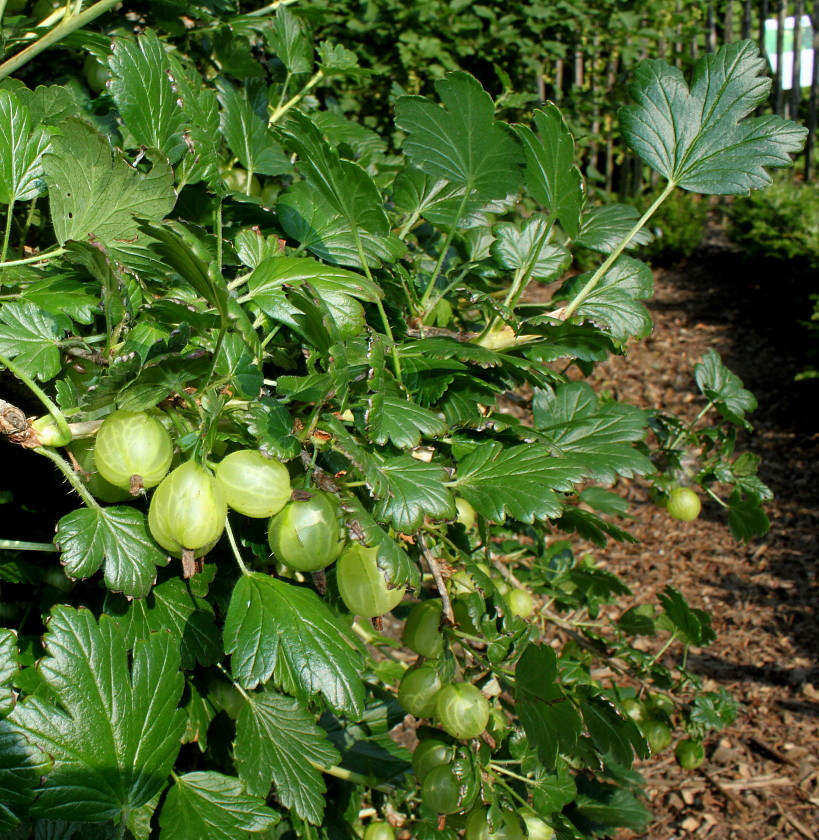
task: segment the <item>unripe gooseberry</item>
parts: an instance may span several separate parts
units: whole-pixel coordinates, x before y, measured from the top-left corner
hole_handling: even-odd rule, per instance
[[[701,511],[701,503],[697,494],[689,488],[677,486],[670,491],[666,507],[669,515],[678,520],[683,521],[691,521],[696,519],[699,515]]]
[[[441,655],[444,645],[444,639],[440,628],[443,606],[441,599],[435,598],[416,604],[411,611],[405,623],[402,638],[405,644],[416,653],[426,658],[434,659]]]
[[[405,672],[400,682],[398,690],[398,701],[405,710],[417,718],[425,718],[430,717],[435,713],[437,696],[441,689],[442,685],[434,663],[427,663],[416,668],[412,668]]]
[[[332,494],[316,490],[309,500],[292,500],[276,515],[272,518],[268,527],[268,539],[271,550],[279,562],[297,571],[314,572],[324,568],[334,561],[345,543],[341,534],[337,502]]]
[[[371,822],[366,828],[363,836],[363,840],[395,840],[395,833],[392,827],[387,822]]]
[[[530,618],[534,613],[535,609],[535,602],[531,593],[527,590],[519,588],[511,588],[504,597],[512,614],[520,617],[526,619]]]
[[[366,547],[356,541],[340,555],[336,568],[336,577],[339,591],[345,604],[351,612],[364,618],[373,618],[383,615],[393,609],[402,600],[406,588],[402,586],[390,590],[383,572],[377,566],[376,559],[378,552],[376,548]]]
[[[205,555],[218,541],[224,529],[227,507],[220,486],[207,470],[194,462],[187,462],[178,467],[168,475],[154,492],[150,505],[148,519],[149,528],[155,540],[173,556],[182,557],[184,549],[192,552],[196,557]]]
[[[264,518],[274,515],[284,508],[291,496],[290,476],[286,467],[278,461],[268,459],[259,450],[240,450],[227,455],[216,467],[215,476],[220,485],[226,501],[231,508],[244,515],[254,518]]]
[[[438,694],[436,709],[442,728],[455,738],[466,740],[478,737],[486,728],[489,722],[490,708],[488,700],[475,686],[465,683],[456,683],[445,686]]]
[[[159,484],[169,470],[173,457],[173,445],[169,434],[158,418],[147,413],[118,410],[106,418],[97,432],[95,450],[95,460],[98,471],[111,484],[126,489],[132,488],[137,477],[142,487],[149,488]]]
[[[517,814],[506,812],[502,813],[494,831],[490,829],[489,818],[489,808],[478,807],[469,813],[466,823],[465,840],[525,840]]]

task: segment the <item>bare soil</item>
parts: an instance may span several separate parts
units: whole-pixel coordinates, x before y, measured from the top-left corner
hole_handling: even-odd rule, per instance
[[[759,400],[752,434],[739,436],[738,451],[750,450],[764,457],[760,475],[777,496],[768,509],[772,528],[765,538],[746,544],[734,542],[723,511],[715,502],[705,502],[701,518],[693,523],[676,522],[652,504],[644,487],[636,481],[627,488],[636,520],[630,529],[640,540],[640,545],[611,545],[596,555],[631,584],[639,580],[633,603],[656,601],[656,594],[672,581],[693,605],[710,610],[719,639],[710,646],[692,651],[687,664],[712,687],[725,686],[743,705],[736,725],[706,741],[706,761],[700,771],[682,772],[670,755],[658,756],[638,765],[649,782],[649,805],[657,820],[646,834],[622,833],[622,839],[782,840],[786,838],[819,838],[819,544],[819,423],[819,380],[794,382],[805,361],[788,296],[787,277],[754,274],[754,267],[743,266],[738,253],[714,234],[686,264],[656,272],[656,294],[649,306],[656,326],[651,338],[634,346],[625,357],[612,358],[594,373],[597,384],[608,388],[620,399],[646,407],[657,406],[690,421],[702,406],[693,381],[693,364],[712,346]]]

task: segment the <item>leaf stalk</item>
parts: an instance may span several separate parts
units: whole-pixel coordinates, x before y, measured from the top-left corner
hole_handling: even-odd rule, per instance
[[[602,278],[656,211],[674,190],[676,186],[675,182],[669,181],[662,193],[646,211],[606,260],[601,264],[578,294],[563,311],[561,319],[566,320],[572,316],[596,287]]]

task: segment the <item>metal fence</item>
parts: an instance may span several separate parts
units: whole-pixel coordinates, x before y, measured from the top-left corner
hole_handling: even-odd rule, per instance
[[[577,111],[586,97],[594,103],[592,112],[583,115],[589,139],[584,148],[587,174],[609,192],[634,193],[643,186],[643,168],[617,142],[612,105],[625,100],[625,88],[639,59],[659,56],[686,71],[701,54],[715,51],[720,45],[742,39],[756,39],[768,60],[773,81],[770,99],[758,113],[773,113],[796,120],[808,128],[809,134],[802,164],[796,172],[808,180],[816,177],[817,92],[819,85],[819,45],[819,0],[677,0],[667,3],[643,4],[643,11],[635,15],[633,30],[610,40],[598,32],[578,39],[565,56],[546,63],[538,91],[542,99],[572,100],[571,110]],[[663,21],[652,20],[652,12],[665,7],[667,13]]]

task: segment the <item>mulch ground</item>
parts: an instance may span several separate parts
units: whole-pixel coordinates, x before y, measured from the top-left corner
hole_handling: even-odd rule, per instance
[[[690,421],[702,407],[692,375],[693,364],[712,346],[757,397],[760,407],[751,417],[755,432],[739,436],[738,451],[751,450],[764,458],[760,474],[777,496],[768,509],[772,527],[767,537],[744,545],[733,540],[723,511],[714,503],[704,503],[702,518],[692,523],[676,522],[652,504],[642,484],[634,481],[627,490],[636,519],[629,529],[640,539],[640,545],[611,545],[595,554],[635,589],[634,603],[656,601],[656,594],[672,581],[693,605],[711,611],[718,638],[712,645],[691,652],[687,664],[712,688],[724,686],[743,704],[735,726],[706,740],[706,760],[700,771],[683,772],[670,756],[657,756],[637,766],[648,780],[649,805],[657,820],[646,834],[623,833],[621,838],[739,840],[819,837],[819,549],[816,538],[819,533],[819,380],[794,382],[804,360],[794,344],[798,313],[789,310],[786,276],[751,276],[755,268],[742,265],[738,253],[715,232],[711,237],[687,263],[656,272],[656,293],[649,305],[656,327],[651,337],[597,369],[593,378],[622,400],[647,407],[657,406]]]

